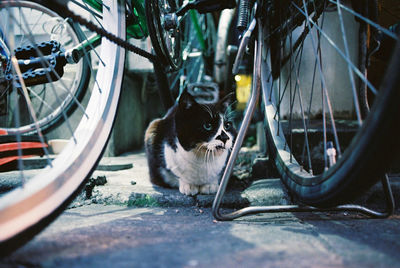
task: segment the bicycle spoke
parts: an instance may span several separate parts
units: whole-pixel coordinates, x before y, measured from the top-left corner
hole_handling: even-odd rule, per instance
[[[10,162],[1,165],[1,171],[9,170],[21,180],[15,183],[15,187],[0,194],[0,246],[4,255],[26,242],[46,226],[50,221],[57,216],[90,174],[103,152],[113,124],[117,109],[124,64],[124,50],[107,40],[101,43],[101,56],[107,66],[100,64],[96,73],[98,84],[102,91],[88,89],[88,101],[85,107],[84,115],[80,112],[72,115],[78,120],[76,129],[62,133],[63,129],[49,130],[47,138],[65,134],[73,137],[76,141],[71,138],[59,154],[55,152],[49,164],[45,162],[46,167],[36,165],[36,160],[30,157],[38,155],[49,157],[42,131],[45,126],[38,126],[42,115],[57,127],[50,117],[57,116],[58,121],[73,112],[72,108],[63,106],[67,101],[74,105],[70,93],[77,96],[76,101],[82,99],[89,81],[83,78],[90,72],[87,66],[82,67],[81,63],[61,70],[57,60],[65,45],[50,41],[51,34],[40,29],[40,25],[46,24],[48,18],[62,18],[50,3],[48,8],[39,1],[0,1],[0,23],[6,22],[1,27],[0,43],[1,63],[7,64],[0,94],[7,93],[5,101],[5,117],[12,119],[7,121],[7,127],[12,126],[16,133],[10,133],[8,128],[1,127],[6,139],[10,138],[15,144]],[[104,27],[108,34],[123,40],[125,35],[125,6],[122,1],[103,0],[108,8],[103,8]],[[52,39],[58,42],[67,42],[72,46],[81,42],[80,29],[69,24],[65,32],[52,28],[63,37]],[[27,157],[35,161],[35,167],[24,162]],[[55,110],[60,109],[60,114],[47,114],[47,110]],[[46,26],[57,27],[64,23],[61,19],[60,25],[51,23]],[[22,133],[34,124],[26,121],[33,121],[36,127]],[[44,12],[43,19],[36,20]],[[30,173],[24,169],[36,169]],[[57,78],[61,78],[62,83],[56,82]],[[53,63],[53,68],[49,68],[49,62]],[[15,11],[15,19],[10,15]],[[89,86],[97,86],[92,81]],[[32,28],[38,30],[31,34]],[[16,47],[23,38],[23,43]],[[39,59],[45,55],[46,60]],[[60,77],[53,73],[58,71]],[[16,29],[21,26],[24,30]],[[47,109],[51,106],[56,109]],[[9,29],[14,26],[15,30]]]
[[[102,15],[98,14],[100,13],[94,12],[92,8],[88,7],[86,3],[84,4],[81,3],[75,0],[68,0],[72,3],[81,8],[85,11],[86,11],[91,15],[96,17],[100,19],[102,19]],[[106,5],[105,7],[107,7]]]
[[[25,100],[28,107],[29,112],[35,124],[36,129],[38,133],[38,136],[42,145],[42,147],[47,157],[46,160],[51,167],[51,162],[48,157],[49,153],[42,133],[40,127],[37,122],[38,122],[35,112],[29,97],[28,91],[23,80],[21,71],[19,67],[18,61],[13,53],[11,56],[11,63],[13,67],[13,73],[18,77]],[[17,131],[18,155],[19,168],[22,172],[23,168],[22,158],[21,139],[21,133]],[[17,100],[16,111],[16,124],[18,130],[20,125],[19,103]],[[11,48],[13,48],[15,43],[14,35],[10,35],[10,40]],[[18,13],[21,14],[21,18],[25,23],[29,31],[29,27],[21,11]],[[10,22],[13,18],[13,14],[14,13],[10,12],[11,16],[9,18]],[[14,88],[15,93],[18,93],[17,88]]]
[[[315,43],[312,32],[310,32],[310,37],[313,49],[314,54],[318,60],[318,67],[321,79],[322,85],[322,86],[326,100],[327,105],[329,114],[330,114],[331,123],[333,131],[335,142],[339,157],[340,157],[341,153],[340,145],[337,133],[331,104],[328,92],[326,85],[325,77],[322,71],[322,65],[319,59],[317,50],[316,49]],[[305,0],[303,0],[303,5],[305,9],[305,12],[301,12],[306,16],[308,22],[310,22],[310,20],[307,9],[306,10]],[[308,27],[310,27],[308,23]]]
[[[302,116],[302,120],[304,131],[304,140],[307,152],[308,160],[308,164],[309,172],[312,176],[313,175],[313,171],[312,167],[310,149],[308,135],[308,128],[307,128],[305,116],[303,108],[303,103],[301,91],[299,76],[298,72],[296,75],[296,81],[298,89],[297,91],[298,93],[300,108]]]
[[[17,168],[19,172],[19,177],[21,181],[22,185],[24,185],[26,180],[23,172],[24,168],[22,160],[23,155],[21,146],[22,142],[21,133],[17,132],[15,136],[16,136],[17,148]],[[12,83],[11,102],[14,103],[14,107],[16,107],[15,113],[13,113],[14,117],[14,123],[16,128],[20,128],[20,122],[19,103],[17,91],[13,84]],[[15,39],[13,35],[11,35],[9,39],[10,39],[9,42],[11,46],[11,49],[15,44]],[[8,30],[11,32],[14,32],[14,25],[10,23],[8,24],[10,26]],[[13,68],[11,73],[15,74],[15,70]],[[11,17],[8,17],[9,22],[11,21]],[[12,13],[12,11],[8,10],[9,13]],[[13,51],[12,49],[10,50]]]
[[[364,21],[368,24],[372,26],[378,30],[383,32],[386,35],[394,39],[394,40],[398,40],[398,37],[392,32],[385,28],[381,26],[369,19],[348,8],[342,4],[341,4],[337,1],[333,0],[329,0],[330,2],[335,4],[337,5],[344,10],[348,11],[350,13],[360,19]]]
[[[399,46],[382,26],[373,25],[369,20],[381,21],[385,13],[379,14],[385,3],[380,4],[378,8],[371,5],[366,6],[338,0],[320,1],[311,1],[303,0],[286,2],[278,1],[265,1],[262,25],[263,45],[271,50],[263,59],[262,68],[263,72],[262,83],[266,129],[270,156],[286,186],[300,201],[313,206],[334,206],[350,200],[362,185],[375,183],[375,175],[380,175],[377,165],[384,171],[384,163],[375,165],[376,161],[375,151],[380,160],[387,159],[387,147],[395,144],[390,133],[381,139],[383,131],[392,127],[394,121],[398,121],[399,115],[396,108],[398,78],[390,70],[397,71]],[[394,56],[389,64],[385,61],[394,43]],[[361,35],[365,35],[364,44],[357,47],[357,40],[362,40]],[[371,111],[364,109],[368,105],[368,101],[372,102]],[[394,34],[397,29],[397,25],[389,27]],[[375,68],[382,68],[382,72],[375,73]],[[280,124],[285,135],[281,135]],[[273,80],[266,80],[269,75]]]
[[[323,89],[323,85],[321,81],[321,93],[322,111],[322,115],[323,135],[323,147],[324,167],[324,171],[328,170],[328,165],[327,146],[327,130],[326,109],[326,99],[325,92]],[[316,68],[318,65],[318,60],[319,58],[319,62],[322,62],[321,40],[321,36],[319,31],[317,31],[318,40],[318,59],[316,58],[315,61],[314,71],[313,76],[313,80],[316,75]],[[321,28],[323,27],[323,23],[321,23]]]
[[[364,76],[358,69],[344,54],[330,37],[317,25],[312,21],[309,17],[301,8],[294,4],[293,4],[299,12],[303,14],[306,17],[308,22],[315,26],[318,31],[322,34],[329,43],[339,54],[346,62],[359,77],[362,80],[366,83],[367,83],[369,89],[376,95],[378,91],[377,90],[368,79],[367,80]]]
[[[352,70],[350,66],[348,64],[347,66],[352,90],[355,109],[359,126],[361,126],[362,122],[361,115],[360,106],[358,101],[357,92]],[[346,33],[340,6],[339,1],[337,1],[337,11],[340,23],[343,41],[345,50],[345,54],[347,58],[350,58],[350,55],[347,40]]]
[[[87,52],[85,50],[84,55],[84,59],[87,63],[90,69],[90,74],[91,72],[92,77],[95,77],[95,71],[93,70],[92,65],[90,61],[90,59]],[[85,41],[89,43],[91,47],[91,51],[93,51],[97,57],[99,61],[104,67],[105,65],[105,64],[103,60],[101,58],[96,51],[96,50],[92,45],[88,39],[86,35],[84,35]],[[97,87],[101,94],[101,88],[97,80],[95,78],[94,83],[96,83]]]
[[[70,133],[74,132],[69,124],[68,117],[65,113],[64,109],[69,103],[73,103],[82,111],[84,116],[88,116],[85,111],[85,109],[75,95],[74,91],[72,90],[77,89],[78,85],[76,81],[76,76],[81,67],[75,68],[76,67],[70,68],[67,66],[64,70],[64,74],[61,80],[60,76],[52,67],[50,70],[51,74],[58,80],[57,85],[57,90],[50,82],[50,87],[46,89],[44,88],[41,90],[49,90],[53,92],[55,104],[58,108],[54,109],[50,109],[51,104],[34,92],[37,86],[29,87],[28,89],[29,93],[36,99],[38,116],[42,116],[38,113],[43,113],[44,117],[40,119],[41,125],[54,120],[47,115],[55,114],[59,114],[67,124],[66,125]],[[32,8],[23,8],[25,9],[18,8],[19,12],[18,15],[18,19],[14,16],[10,16],[17,25],[18,25],[23,38],[19,38],[19,42],[23,39],[28,41],[33,44],[36,44],[34,37],[26,33],[32,31],[29,25],[33,25],[35,26],[41,23],[44,25],[48,25],[48,27],[53,27],[42,19],[42,23],[35,19],[35,24],[26,22],[26,15],[29,15]],[[64,38],[69,36],[65,35],[62,39],[62,41],[73,45],[72,37],[70,38]],[[35,129],[32,123],[31,127],[25,126],[23,131],[31,131]],[[39,63],[44,67],[49,66],[47,59]],[[41,52],[34,46],[33,46],[39,58],[42,56]],[[45,75],[48,81],[52,81],[47,72]],[[12,133],[20,130],[14,129],[8,129]],[[44,13],[40,11],[36,11],[42,17]],[[47,94],[46,93],[45,98],[51,98],[51,95]],[[67,23],[65,19],[60,21],[64,24]],[[42,111],[42,107],[46,107],[46,109]],[[55,34],[59,34],[61,32],[54,32]],[[49,15],[51,20],[54,18]],[[38,17],[32,15],[33,18]],[[5,27],[9,24],[5,23]],[[25,25],[26,28],[21,27]],[[71,31],[71,27],[69,30],[66,31]]]
[[[19,172],[19,178],[21,181],[22,185],[24,185],[26,181],[24,174],[24,167],[22,159],[23,156],[22,151],[21,144],[22,142],[21,133],[17,132],[15,136],[16,136],[17,148],[17,157],[18,155],[17,162],[17,169]],[[20,125],[20,114],[19,109],[20,107],[18,98],[17,91],[14,87],[13,90],[11,97],[11,102],[13,102],[16,109],[14,114],[14,120],[15,128],[19,129]]]
[[[302,120],[304,132],[305,145],[308,153],[308,160],[309,164],[308,165],[310,169],[310,173],[312,174],[312,170],[311,159],[309,151],[308,140],[308,128],[306,124],[305,116],[303,108],[301,91],[300,82],[300,75],[299,75],[301,67],[302,60],[303,54],[303,46],[302,44],[300,51],[300,55],[298,61],[298,65],[297,69],[294,69],[295,77],[295,86],[293,94],[293,99],[291,100],[290,113],[290,120],[292,120],[292,116],[295,102],[296,94],[296,92],[299,98],[300,111],[302,116]],[[293,135],[293,131],[290,127],[290,134]],[[302,162],[304,165],[304,154],[302,158]],[[292,159],[292,155],[291,153],[291,157]],[[292,145],[291,148],[293,148]]]
[[[44,14],[45,13],[41,13],[41,14],[38,19],[37,19],[35,23],[33,23],[33,27],[31,28],[32,32],[33,33],[37,32],[36,26],[37,27],[39,25],[39,21],[43,18]],[[21,8],[18,9],[20,9],[19,14],[21,14],[22,16]],[[32,8],[31,11],[33,10]],[[20,23],[19,25],[21,25]]]
[[[48,152],[46,144],[44,140],[44,137],[41,130],[39,124],[38,126],[38,121],[35,114],[35,111],[29,97],[27,88],[26,88],[24,80],[23,80],[21,71],[18,65],[18,61],[13,54],[11,61],[17,76],[18,76],[20,84],[21,84],[21,89],[25,99],[26,104],[27,104],[30,115],[32,118],[34,122],[36,129],[38,133],[38,136],[42,145],[44,151],[47,158],[46,159],[49,165],[52,166],[49,156],[49,152]],[[22,159],[22,154],[18,157]]]
[[[85,2],[83,5],[78,2],[73,0],[71,2],[89,12],[89,13],[92,17],[104,31],[106,31],[105,30],[102,24],[99,20],[98,16],[100,16],[95,12],[94,12],[92,8],[88,7],[88,6]],[[106,65],[92,44],[89,40],[87,36],[84,34],[85,41],[89,44],[90,50],[91,51],[95,54],[97,58],[101,63],[104,67]],[[93,76],[93,74],[94,72],[92,68],[86,52],[85,50],[84,56],[89,65],[90,68]],[[108,9],[110,9],[102,3],[101,2],[102,5]],[[101,89],[101,87],[97,87],[99,88],[100,91]],[[98,84],[96,80],[95,82]]]
[[[51,68],[52,73],[54,74],[61,84],[62,85],[61,89],[65,90],[76,102],[81,108],[84,112],[84,108],[80,105],[80,102],[76,100],[75,96],[68,90],[66,86],[61,79],[61,78],[58,73],[53,69],[55,68]],[[36,47],[34,46],[35,50],[40,57],[41,65],[42,63],[43,68],[46,68],[51,65],[44,57],[43,53]],[[76,142],[76,138],[73,135],[73,130],[71,125],[69,122],[69,118],[66,114],[64,110],[65,109],[62,109],[62,114],[66,123],[68,129],[72,135],[73,140]],[[61,108],[63,108],[62,101],[61,100],[54,87],[53,83],[50,83],[50,87],[57,101]],[[28,29],[23,29],[20,25],[20,30],[21,30],[26,33],[24,34],[26,35],[31,32],[27,21],[26,20],[25,15],[24,17],[23,13],[21,17],[24,22],[25,26]],[[30,40],[32,44],[37,44],[33,36],[29,34],[29,40]],[[47,72],[46,75],[48,81],[52,81],[51,77]],[[33,120],[35,121],[34,123],[37,129],[37,120]]]
[[[281,104],[284,99],[284,96],[286,92],[288,87],[290,88],[291,86],[291,81],[290,77],[287,77],[286,79],[285,86],[282,93],[279,97],[278,103]],[[297,57],[300,55],[303,48],[301,45],[301,49],[298,49],[297,52],[295,60],[295,63],[298,59]],[[294,71],[295,66],[294,65],[290,67],[289,73],[292,73],[293,69]],[[274,113],[274,118],[275,118],[277,114],[277,110],[275,114]],[[269,95],[271,96],[272,92],[271,91]]]

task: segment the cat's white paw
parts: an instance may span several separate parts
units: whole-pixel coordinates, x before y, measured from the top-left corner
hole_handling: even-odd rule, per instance
[[[203,194],[215,194],[217,192],[218,188],[218,184],[207,184],[200,186],[199,192]]]
[[[199,187],[196,185],[190,184],[180,181],[179,186],[179,191],[183,194],[191,196],[193,196],[199,193]]]

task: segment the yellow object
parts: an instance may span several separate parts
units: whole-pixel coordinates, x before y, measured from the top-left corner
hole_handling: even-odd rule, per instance
[[[246,104],[250,96],[251,91],[252,77],[251,75],[241,74],[235,76],[236,86],[236,97],[238,102],[237,107],[237,109],[241,110],[245,110]]]

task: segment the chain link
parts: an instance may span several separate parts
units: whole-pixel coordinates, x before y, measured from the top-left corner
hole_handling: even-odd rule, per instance
[[[100,27],[87,20],[79,15],[76,14],[70,10],[57,3],[61,9],[62,7],[65,15],[69,17],[74,21],[86,27],[90,30],[96,33],[121,47],[122,47],[132,52],[148,59],[153,63],[158,63],[158,60],[156,56],[120,38]]]

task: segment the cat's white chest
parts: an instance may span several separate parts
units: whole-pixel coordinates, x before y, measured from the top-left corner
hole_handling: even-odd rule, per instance
[[[175,151],[168,145],[164,143],[164,153],[166,163],[166,167],[174,173],[179,179],[184,181],[184,182],[196,185],[213,184],[217,184],[221,172],[225,165],[226,160],[228,155],[228,151],[223,152],[220,156],[211,156],[207,159],[200,157],[196,156],[193,152],[189,151],[185,151],[182,146],[178,142],[177,146],[177,150]]]

